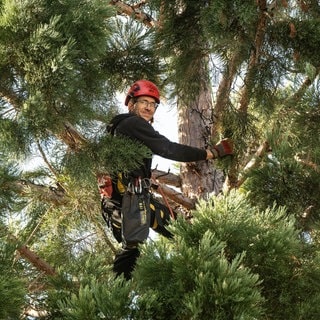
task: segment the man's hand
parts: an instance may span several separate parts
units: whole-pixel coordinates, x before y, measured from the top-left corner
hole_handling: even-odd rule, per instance
[[[222,158],[226,156],[234,154],[233,153],[233,144],[231,139],[227,138],[225,139],[224,139],[219,142],[213,147],[212,152],[214,156],[214,158]]]

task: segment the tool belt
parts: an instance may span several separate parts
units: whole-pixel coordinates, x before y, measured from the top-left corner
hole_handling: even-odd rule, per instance
[[[119,243],[123,242],[124,247],[134,247],[146,240],[148,238],[150,226],[155,231],[167,237],[171,237],[173,235],[164,227],[170,222],[170,212],[168,208],[155,199],[155,197],[150,193],[151,183],[150,179],[137,177],[139,178],[131,178],[120,198],[116,200],[109,197],[102,197],[102,214],[108,226],[112,231],[115,238]]]

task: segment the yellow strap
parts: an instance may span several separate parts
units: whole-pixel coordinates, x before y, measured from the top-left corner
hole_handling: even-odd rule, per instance
[[[117,188],[120,193],[124,193],[126,190],[125,185],[121,182],[123,181],[122,178],[122,173],[118,173],[117,186]]]
[[[157,228],[158,224],[156,217],[156,213],[154,216],[154,221],[152,227],[152,229],[156,230],[155,229]],[[151,202],[150,205],[150,209],[155,212],[155,207]]]

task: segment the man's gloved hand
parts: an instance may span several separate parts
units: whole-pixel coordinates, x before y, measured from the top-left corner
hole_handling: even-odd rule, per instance
[[[224,139],[219,142],[213,147],[212,152],[214,154],[214,158],[222,158],[226,156],[234,154],[233,153],[233,144],[231,140],[232,139],[227,138],[225,139]]]

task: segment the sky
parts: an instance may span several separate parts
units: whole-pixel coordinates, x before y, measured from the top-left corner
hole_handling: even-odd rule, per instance
[[[177,113],[177,109],[169,107],[165,105],[160,104],[155,114],[153,127],[161,134],[165,136],[170,140],[174,142],[178,142],[178,136]],[[170,171],[174,171],[174,162],[170,160],[157,156],[153,156],[153,169],[156,165],[158,170],[167,171],[170,169]]]

